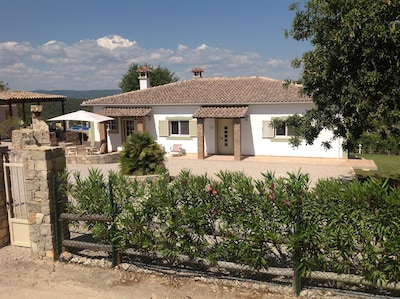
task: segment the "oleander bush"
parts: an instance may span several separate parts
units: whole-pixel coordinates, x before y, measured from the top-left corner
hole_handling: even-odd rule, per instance
[[[311,189],[308,175],[300,173],[290,173],[285,177],[277,177],[272,173],[264,173],[262,179],[255,180],[239,172],[220,171],[215,180],[205,175],[194,175],[184,170],[172,181],[162,175],[157,181],[131,182],[119,174],[110,173],[109,178],[115,207],[110,208],[108,197],[110,192],[102,175],[93,170],[87,179],[82,180],[78,175],[68,189],[74,199],[73,210],[79,213],[114,213],[116,232],[111,239],[109,226],[103,226],[93,232],[101,239],[115,244],[120,250],[131,248],[148,255],[156,254],[171,264],[180,263],[183,255],[189,260],[210,267],[221,261],[238,263],[260,269],[272,266],[295,267],[306,277],[312,270],[361,275],[365,280],[378,284],[383,281],[400,282],[400,208],[400,189],[391,186],[384,180],[373,178],[363,181],[321,180]]]

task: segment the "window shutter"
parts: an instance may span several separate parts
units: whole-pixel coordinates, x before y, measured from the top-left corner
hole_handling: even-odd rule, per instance
[[[169,121],[167,120],[160,120],[159,123],[159,136],[162,137],[168,137],[169,135]]]
[[[190,120],[189,123],[189,133],[190,137],[197,137],[197,120]]]
[[[294,136],[295,134],[294,130],[292,128],[288,127],[287,128],[287,135],[290,136]]]
[[[272,123],[269,121],[263,121],[262,124],[262,137],[265,138],[274,138],[275,136],[275,129],[269,125]]]

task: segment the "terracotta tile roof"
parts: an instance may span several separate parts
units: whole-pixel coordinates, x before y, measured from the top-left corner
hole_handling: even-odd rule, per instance
[[[143,107],[124,107],[126,108],[120,107],[106,107],[102,109],[97,113],[99,114],[112,117],[119,116],[139,117],[143,117],[148,115],[151,111],[152,110],[151,108]]]
[[[312,103],[311,98],[299,94],[300,86],[291,85],[287,88],[284,87],[282,81],[261,77],[238,77],[236,78],[197,78],[154,87],[143,90],[134,91],[85,101],[83,105],[134,105],[138,106],[143,105],[239,105],[270,103]]]
[[[27,101],[25,102],[34,101],[51,101],[53,100],[58,101],[66,98],[66,96],[39,93],[24,91],[3,91],[1,92],[0,93],[0,101],[19,102]]]
[[[206,107],[200,107],[193,115],[194,118],[244,118],[249,107],[245,106],[208,106]]]
[[[142,66],[135,71],[137,72],[147,72],[151,73],[152,71],[151,69],[146,66]]]

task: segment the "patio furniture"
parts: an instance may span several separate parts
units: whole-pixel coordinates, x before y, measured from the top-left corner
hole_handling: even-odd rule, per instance
[[[95,147],[86,147],[86,154],[89,155],[95,155],[102,154],[106,153],[106,148],[107,144],[106,143],[102,143],[99,149]]]
[[[67,156],[73,155],[77,156],[77,147],[75,146],[67,146],[66,148],[66,152]]]
[[[171,157],[172,156],[182,156],[184,153],[184,151],[181,144],[174,144],[171,148],[169,153]]]

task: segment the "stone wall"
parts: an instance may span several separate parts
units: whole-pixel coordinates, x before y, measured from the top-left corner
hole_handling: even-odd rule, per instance
[[[26,199],[28,211],[28,221],[30,225],[30,231],[31,251],[33,255],[39,258],[45,257],[54,258],[54,255],[56,246],[55,242],[54,213],[54,189],[53,181],[54,175],[62,171],[66,168],[66,161],[63,148],[57,147],[36,147],[26,147],[21,150],[14,150],[9,152],[10,161],[15,160],[22,161],[24,167]],[[58,198],[61,202],[67,200]]]
[[[8,214],[6,206],[6,198],[5,189],[4,172],[3,161],[8,159],[8,146],[0,146],[0,248],[6,246],[10,241],[8,221]]]

